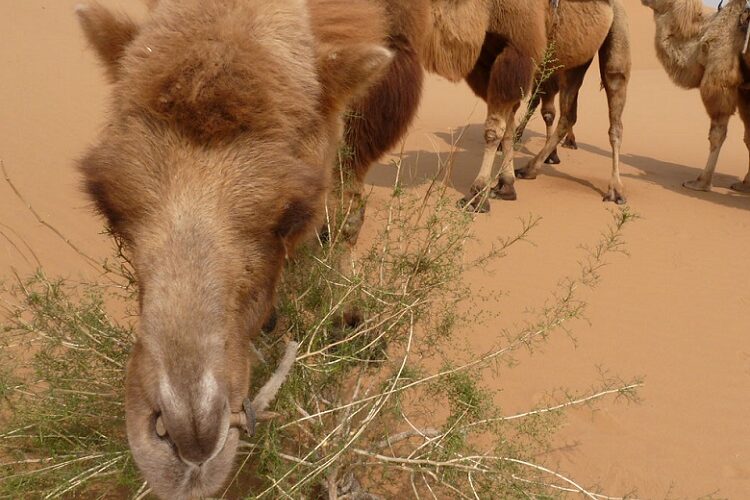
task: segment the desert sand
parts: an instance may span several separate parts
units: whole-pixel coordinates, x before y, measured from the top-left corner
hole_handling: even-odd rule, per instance
[[[695,498],[709,494],[736,499],[750,498],[750,259],[750,196],[733,193],[726,188],[746,172],[748,158],[738,117],[732,120],[711,193],[697,193],[681,188],[682,181],[696,178],[706,160],[708,122],[697,91],[679,90],[670,82],[654,56],[652,14],[636,0],[625,0],[631,20],[634,68],[625,116],[622,172],[631,209],[643,217],[625,231],[629,256],[615,255],[603,272],[601,286],[587,294],[589,321],[572,325],[576,343],[564,336],[555,337],[534,356],[519,355],[520,366],[503,372],[498,400],[509,415],[532,407],[557,387],[585,390],[599,378],[599,367],[626,378],[644,376],[640,405],[604,400],[596,412],[584,407],[571,412],[556,440],[557,448],[543,460],[577,481],[614,496],[636,491],[639,498]],[[0,69],[0,155],[14,183],[43,219],[96,259],[111,255],[111,245],[79,187],[74,161],[94,139],[106,109],[107,86],[93,54],[86,47],[71,10],[76,0],[0,0]],[[491,344],[500,329],[524,321],[527,307],[541,307],[559,279],[576,272],[584,244],[594,244],[610,219],[610,206],[600,202],[610,171],[606,98],[600,88],[595,62],[582,90],[577,135],[579,151],[560,149],[562,165],[546,168],[536,181],[518,181],[518,202],[492,201],[492,213],[476,218],[477,251],[518,228],[518,217],[542,216],[542,223],[530,236],[535,245],[520,245],[488,272],[466,277],[479,287],[506,292],[504,299],[489,306],[502,313],[501,324],[482,326],[464,334],[478,350]],[[419,115],[403,147],[407,185],[415,185],[431,175],[453,145],[457,150],[451,183],[457,200],[467,190],[478,168],[482,155],[484,107],[465,86],[430,76]],[[37,264],[26,245],[33,249],[49,275],[96,278],[96,271],[31,214],[6,183],[0,183],[0,280],[33,271]],[[535,116],[515,165],[520,168],[542,145],[543,122]],[[396,171],[387,157],[370,174],[374,204],[391,183]],[[142,9],[136,0],[104,1],[138,15]]]

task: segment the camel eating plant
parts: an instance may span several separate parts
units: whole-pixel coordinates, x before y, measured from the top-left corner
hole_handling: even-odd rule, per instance
[[[113,230],[124,242],[136,272],[139,296],[139,324],[127,369],[125,406],[128,441],[134,458],[155,494],[163,498],[203,498],[217,493],[232,471],[239,439],[238,423],[250,427],[254,417],[245,401],[249,390],[251,357],[249,343],[270,315],[277,281],[290,251],[320,225],[334,161],[343,133],[343,111],[382,77],[395,56],[388,48],[389,27],[383,7],[365,0],[153,0],[147,21],[138,23],[95,4],[79,6],[76,11],[86,36],[102,62],[114,88],[109,118],[98,140],[80,162],[87,190]]]

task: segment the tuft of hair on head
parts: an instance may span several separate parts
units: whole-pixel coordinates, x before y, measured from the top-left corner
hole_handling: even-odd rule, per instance
[[[97,3],[93,2],[88,4],[78,4],[73,8],[86,38],[95,50],[106,70],[108,78],[114,82],[118,80],[120,71],[120,61],[124,55],[126,49],[132,42],[138,34],[139,28],[137,24],[124,14],[116,14]]]

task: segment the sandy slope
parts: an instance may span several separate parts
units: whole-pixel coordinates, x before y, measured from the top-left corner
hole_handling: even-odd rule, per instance
[[[530,408],[550,390],[563,386],[583,390],[597,378],[600,365],[624,377],[643,375],[646,381],[641,405],[605,404],[599,412],[575,410],[558,438],[559,448],[546,460],[586,485],[599,484],[606,493],[623,494],[635,488],[642,498],[663,498],[674,484],[673,496],[690,497],[716,492],[721,496],[740,499],[750,497],[750,431],[748,427],[750,375],[750,196],[737,195],[724,188],[747,171],[747,155],[738,118],[733,120],[712,193],[700,194],[681,189],[681,181],[696,177],[706,157],[708,123],[697,93],[675,89],[659,67],[653,52],[651,15],[637,0],[625,0],[631,16],[635,65],[624,126],[623,173],[632,209],[644,217],[626,232],[630,257],[616,256],[603,274],[603,283],[590,297],[589,323],[575,324],[576,347],[567,339],[556,339],[533,358],[521,357],[522,365],[503,374],[499,400],[508,414]],[[106,86],[70,15],[74,0],[0,0],[0,68],[0,155],[14,181],[43,217],[96,257],[107,255],[109,246],[79,189],[72,161],[94,137],[103,115]],[[576,128],[580,151],[561,150],[563,166],[546,169],[537,181],[518,181],[519,200],[515,203],[493,202],[492,213],[475,222],[483,247],[518,228],[517,218],[535,213],[544,219],[532,237],[536,245],[519,246],[489,274],[468,277],[479,286],[509,292],[494,308],[503,314],[502,324],[473,331],[467,337],[478,349],[491,344],[499,329],[523,321],[527,306],[541,306],[559,278],[576,271],[582,244],[593,244],[611,216],[600,199],[609,175],[606,102],[593,69],[582,91],[580,121]],[[483,107],[465,87],[430,77],[422,109],[404,148],[412,184],[436,171],[437,159],[466,126],[451,182],[459,192],[467,190],[481,159]],[[33,268],[13,246],[31,245],[49,272],[89,276],[94,272],[45,228],[38,224],[4,183],[0,190],[0,277],[9,277],[12,267],[23,273]],[[521,166],[541,145],[542,122],[536,117],[516,165]],[[376,200],[395,175],[386,158],[371,174]],[[136,10],[134,1],[106,2]]]

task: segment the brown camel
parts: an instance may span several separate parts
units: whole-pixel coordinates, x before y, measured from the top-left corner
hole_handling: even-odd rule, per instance
[[[335,156],[343,133],[342,112],[371,88],[401,56],[386,48],[393,43],[393,29],[382,3],[364,0],[154,0],[149,18],[141,25],[93,3],[76,8],[84,33],[99,56],[114,87],[110,116],[97,142],[80,162],[87,189],[114,232],[124,241],[138,277],[140,314],[136,340],[127,369],[125,408],[128,438],[135,460],[155,493],[164,498],[202,498],[219,491],[232,469],[240,432],[231,425],[239,421],[249,388],[250,360],[248,344],[269,316],[276,283],[286,258],[300,240],[320,225]],[[409,40],[398,40],[407,49]]]
[[[618,0],[572,1],[562,0],[556,9],[544,1],[525,2],[522,7],[498,2],[504,23],[490,25],[477,63],[466,79],[475,93],[487,102],[488,114],[485,126],[485,151],[481,169],[465,201],[476,211],[489,210],[488,196],[509,200],[516,199],[513,150],[516,111],[523,96],[528,95],[536,60],[540,62],[547,44],[554,41],[556,62],[562,67],[545,86],[545,95],[542,111],[548,131],[547,143],[526,168],[517,171],[520,178],[534,179],[542,163],[553,154],[557,146],[566,136],[576,121],[577,96],[586,71],[597,52],[600,56],[602,80],[610,104],[610,140],[613,152],[613,171],[605,201],[625,202],[619,174],[619,151],[622,133],[621,117],[625,102],[630,70],[629,37],[625,12]],[[495,152],[501,143],[504,153],[497,186],[488,193],[487,189],[491,183]],[[554,132],[554,97],[559,88],[561,118]],[[502,79],[515,70],[517,81],[508,82]],[[523,26],[527,33],[519,34],[519,26]]]
[[[688,89],[699,88],[705,108],[711,120],[709,136],[710,152],[705,168],[697,179],[683,184],[686,188],[701,191],[710,191],[721,148],[726,137],[729,118],[738,107],[745,129],[744,140],[750,152],[750,89],[746,86],[750,78],[750,54],[742,55],[749,11],[745,0],[735,0],[727,4],[719,12],[707,16],[703,14],[703,6],[700,0],[642,0],[642,4],[653,9],[656,26],[656,45],[657,55],[667,73],[676,85]],[[750,192],[750,169],[744,180],[733,184],[730,188],[742,192]]]
[[[489,195],[505,199],[515,199],[512,140],[516,111],[522,98],[529,93],[537,63],[541,61],[550,39],[558,44],[556,58],[566,69],[557,75],[542,108],[548,128],[548,150],[553,151],[567,131],[570,146],[576,146],[571,126],[575,123],[575,105],[585,69],[598,51],[601,59],[602,81],[610,102],[610,136],[613,149],[613,174],[606,200],[624,202],[619,175],[619,146],[622,132],[621,117],[630,70],[630,58],[626,15],[618,0],[562,0],[556,9],[549,0],[531,0],[520,2],[493,0],[413,0],[407,9],[399,6],[399,2],[380,0],[392,14],[391,19],[408,19],[397,24],[389,46],[396,54],[396,63],[392,64],[385,79],[354,106],[353,119],[349,120],[347,137],[352,154],[345,161],[345,171],[353,174],[348,190],[351,199],[359,200],[364,178],[371,164],[397,143],[413,117],[421,92],[422,77],[419,62],[429,71],[453,81],[466,80],[475,92],[487,102],[486,145],[482,167],[469,196],[473,208],[482,211],[489,209],[489,204],[475,196],[490,185],[495,152],[502,143],[508,153],[504,155],[498,185]],[[357,202],[347,225],[347,232],[354,241],[363,220],[364,206]],[[558,87],[561,91],[562,118],[554,134],[552,127],[555,117],[554,100]],[[534,178],[538,165],[532,161],[531,167],[524,171],[525,177]]]

